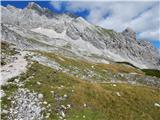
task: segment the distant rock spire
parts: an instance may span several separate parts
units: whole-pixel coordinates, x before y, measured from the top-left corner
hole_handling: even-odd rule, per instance
[[[43,14],[44,11],[43,8],[42,8],[37,4],[34,2],[29,2],[26,8],[28,9],[32,9],[38,12],[40,15]]]
[[[134,39],[136,39],[136,33],[133,31],[134,30],[129,27],[128,27],[121,33],[125,36],[126,36],[130,37]]]

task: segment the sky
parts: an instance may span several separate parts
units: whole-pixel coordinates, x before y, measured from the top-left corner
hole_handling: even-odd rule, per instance
[[[36,3],[43,7],[47,8],[55,12],[60,13],[65,13],[67,12],[75,14],[76,16],[80,16],[84,18],[91,23],[95,24],[108,29],[112,29],[118,32],[122,32],[125,28],[129,27],[133,29],[137,34],[137,38],[140,39],[146,39],[150,41],[154,46],[160,49],[160,2],[159,2],[155,0],[150,0],[144,1],[146,0],[137,1],[135,0],[131,2],[127,1],[108,1],[103,0],[91,1],[87,1],[87,2],[83,0],[76,1],[71,0],[69,1],[36,1]],[[0,3],[4,6],[5,6],[9,4],[14,6],[18,8],[24,8],[30,1],[3,1]]]

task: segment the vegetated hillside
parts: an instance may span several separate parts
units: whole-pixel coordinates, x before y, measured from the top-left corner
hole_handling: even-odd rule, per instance
[[[155,76],[159,78],[160,78],[160,70],[148,69],[144,69],[141,71],[144,71],[146,75]]]
[[[123,33],[118,33],[112,30],[108,30],[91,24],[79,17],[75,17],[65,14],[56,14],[34,3],[30,3],[25,9],[19,9],[12,6],[2,7],[2,20],[1,65],[1,79],[0,83],[2,88],[0,92],[2,113],[1,111],[1,119],[6,120],[90,120],[160,120],[160,93],[159,62],[159,57],[154,47],[145,41],[137,41],[135,37],[135,32],[128,28]]]
[[[2,85],[2,89],[5,94],[2,98],[2,119],[8,119],[23,118],[30,119],[34,118],[39,119],[57,120],[60,119],[79,120],[83,119],[92,120],[111,120],[109,119],[118,120],[116,119],[125,120],[151,120],[149,119],[159,120],[159,115],[160,111],[159,107],[160,95],[159,93],[160,81],[158,78],[154,78],[147,76],[141,70],[125,64],[118,63],[106,64],[94,63],[84,60],[72,58],[55,53],[51,52],[35,51],[30,51],[25,58],[28,62],[27,71],[19,75],[8,80],[7,84]]]
[[[70,75],[61,72],[45,66],[38,63],[34,62],[30,67],[27,72],[23,74],[18,77],[9,80],[9,84],[1,88],[6,92],[6,96],[2,100],[2,108],[5,107],[9,108],[10,106],[14,109],[17,109],[17,113],[13,113],[10,111],[13,117],[18,115],[22,117],[24,113],[19,113],[19,109],[25,110],[24,106],[18,106],[18,104],[10,103],[12,101],[16,101],[14,97],[15,97],[13,93],[19,89],[26,88],[31,91],[43,94],[42,104],[45,108],[42,113],[45,117],[49,114],[49,119],[58,119],[63,118],[71,120],[79,120],[83,119],[92,120],[111,120],[109,119],[118,120],[116,119],[123,120],[149,120],[151,119],[156,120],[160,119],[159,112],[160,114],[160,109],[154,105],[159,102],[160,98],[159,89],[157,88],[152,88],[148,86],[140,85],[135,85],[119,83],[95,83],[87,81],[82,80]],[[23,87],[19,87],[18,83],[23,82]],[[19,82],[14,84],[15,79],[19,79]],[[6,115],[2,114],[2,118],[7,119]],[[13,96],[9,100],[7,99],[10,95]],[[26,104],[30,106],[30,103]]]

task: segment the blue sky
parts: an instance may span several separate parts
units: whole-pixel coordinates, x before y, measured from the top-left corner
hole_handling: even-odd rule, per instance
[[[36,1],[41,7],[45,7],[48,8],[53,11],[59,13],[63,13],[67,12],[75,14],[75,15],[84,17],[86,20],[94,24],[104,27],[104,28],[113,29],[119,32],[123,31],[126,27],[131,27],[137,34],[138,32],[137,37],[140,39],[146,39],[150,41],[155,47],[160,48],[160,12],[159,14],[160,8],[160,2],[156,1],[150,2],[143,1],[139,2],[109,2],[101,1],[97,2],[98,0],[93,2],[66,1]],[[9,4],[14,6],[18,8],[23,8],[28,5],[28,1],[3,1],[0,3],[4,6],[6,6]]]

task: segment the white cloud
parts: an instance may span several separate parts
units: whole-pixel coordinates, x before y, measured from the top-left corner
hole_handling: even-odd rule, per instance
[[[160,31],[159,30],[157,31],[152,31],[148,30],[150,31],[145,31],[141,33],[140,33],[139,37],[142,38],[147,39],[151,39],[156,38],[156,40],[160,41]]]
[[[112,29],[113,29],[119,32],[123,30],[127,27],[129,26],[130,27],[137,32],[140,33],[139,37],[141,38],[156,39],[160,40],[160,32],[159,34],[160,27],[159,22],[160,24],[160,17],[159,12],[160,6],[160,2],[156,1],[150,2],[152,1],[146,2],[148,1],[143,1],[137,2],[139,1],[133,2],[103,2],[105,1],[97,2],[82,2],[68,1],[65,9],[71,12],[80,12],[86,10],[90,11],[89,12],[88,16],[86,18],[88,21],[97,25],[99,25],[105,28]],[[103,17],[107,15],[106,14],[110,16],[105,17]]]
[[[50,2],[53,7],[57,10],[58,10],[58,11],[62,9],[61,4],[63,3],[60,1],[52,1]]]

